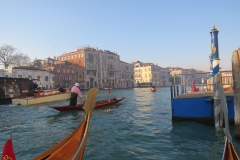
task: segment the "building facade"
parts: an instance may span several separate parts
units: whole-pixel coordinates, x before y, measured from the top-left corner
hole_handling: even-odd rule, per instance
[[[120,61],[120,57],[116,52],[112,52],[107,50],[99,50],[94,48],[88,47],[84,47],[86,48],[81,48],[73,52],[67,53],[64,54],[58,57],[58,60],[63,61],[67,61],[80,66],[84,68],[83,83],[86,89],[93,88],[91,87],[104,88],[108,88],[106,87],[115,88],[122,88],[133,87],[133,84],[130,85],[130,81],[134,81],[133,80],[127,79],[125,80],[124,77],[128,77],[128,75],[132,75],[133,78],[133,67],[127,67],[133,65]],[[125,82],[126,80],[128,83]],[[123,82],[124,79],[125,81]]]
[[[154,85],[157,86],[168,86],[172,83],[169,82],[169,71],[167,68],[163,68],[157,65],[155,65],[152,63],[145,63],[138,61],[134,62],[131,63],[134,65],[134,74],[135,86],[138,87],[145,87]]]
[[[21,78],[27,78],[36,79],[36,84],[37,82],[38,86],[43,88],[44,89],[53,89],[54,87],[54,74],[47,71],[46,70],[33,67],[21,66],[23,67],[13,67],[12,70],[12,77]]]

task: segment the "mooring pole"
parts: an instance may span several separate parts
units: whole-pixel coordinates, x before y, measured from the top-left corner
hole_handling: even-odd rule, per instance
[[[222,127],[223,121],[222,111],[221,107],[221,103],[218,91],[219,77],[219,62],[220,58],[219,57],[218,40],[218,32],[219,32],[216,28],[215,24],[214,23],[213,28],[210,32],[211,36],[211,54],[210,56],[212,60],[212,71],[214,94],[214,111],[215,127]]]
[[[235,128],[235,137],[238,139],[240,139],[240,64],[239,60],[240,56],[240,50],[234,50],[232,56],[232,73],[233,77],[234,95],[234,110],[235,116],[234,114]]]

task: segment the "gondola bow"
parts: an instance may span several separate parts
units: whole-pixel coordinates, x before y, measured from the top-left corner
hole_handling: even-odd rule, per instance
[[[84,119],[80,125],[67,137],[59,143],[54,146],[45,152],[34,158],[33,160],[66,160],[70,159],[75,160],[81,160],[84,154],[85,146],[87,141],[87,137],[90,120],[92,116],[92,112],[95,106],[95,102],[96,94],[97,94],[99,90],[97,88],[93,88],[89,90],[89,91],[86,98],[86,101],[83,108],[84,109],[86,114]]]

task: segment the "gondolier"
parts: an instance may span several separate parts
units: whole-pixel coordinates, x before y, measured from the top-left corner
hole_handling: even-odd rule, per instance
[[[75,83],[75,84],[71,89],[71,93],[69,106],[76,106],[77,104],[77,98],[79,97],[81,101],[82,97],[82,94],[79,88],[78,89],[79,83]]]

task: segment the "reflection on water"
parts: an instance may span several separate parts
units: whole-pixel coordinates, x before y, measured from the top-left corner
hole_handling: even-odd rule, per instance
[[[126,98],[118,104],[112,106],[94,110],[92,119],[89,130],[89,134],[85,151],[84,159],[138,159],[221,159],[224,145],[224,133],[220,130],[216,130],[214,126],[211,126],[189,121],[187,122],[172,122],[171,118],[170,87],[164,87],[162,88],[157,88],[157,92],[151,92],[149,88],[127,89],[113,89],[110,94],[104,90],[99,91],[96,100],[125,96]],[[60,141],[73,131],[80,123],[86,114],[82,111],[68,112],[59,112],[48,107],[48,105],[65,105],[69,103],[68,101],[57,102],[26,107],[10,105],[6,106],[0,106],[0,114],[1,118],[0,125],[0,146],[3,146],[10,134],[13,133],[13,143],[17,159],[31,159],[54,145]],[[240,155],[240,143],[234,137],[234,126],[230,126],[232,137],[233,135],[233,143],[238,154]],[[83,90],[84,96],[86,96],[86,92]]]

